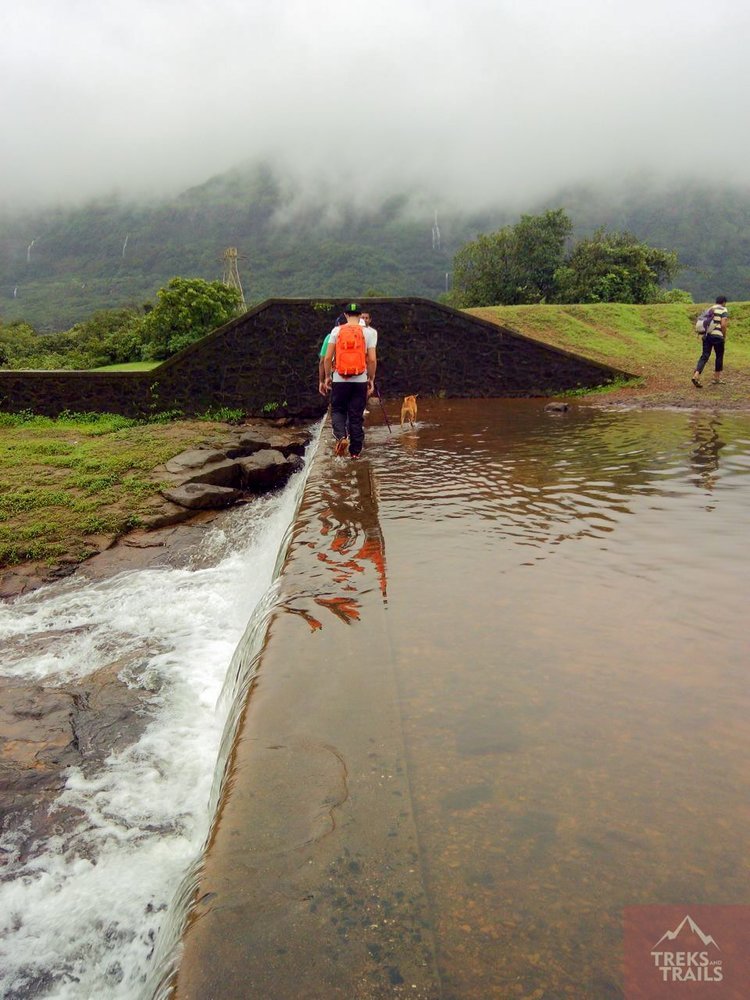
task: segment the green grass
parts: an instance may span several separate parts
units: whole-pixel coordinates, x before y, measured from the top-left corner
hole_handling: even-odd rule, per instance
[[[148,512],[160,487],[151,474],[153,469],[186,448],[193,447],[224,426],[200,421],[175,421],[171,423],[146,424],[110,414],[65,414],[56,420],[27,414],[0,414],[0,568],[34,559],[54,562],[67,555],[83,560],[95,550],[91,535],[117,535],[137,524]]]
[[[139,362],[123,363],[99,367],[91,370],[96,371],[148,371],[159,366],[163,362],[159,361],[141,361]]]
[[[700,341],[693,331],[694,320],[706,305],[676,303],[639,306],[622,304],[497,306],[466,310],[471,314],[491,321],[555,346],[638,375],[649,376],[656,372],[666,377],[683,379],[700,352]],[[727,367],[737,371],[750,372],[750,303],[730,303],[730,324],[727,342]]]
[[[0,412],[0,428],[14,428],[53,429],[58,430],[71,429],[94,435],[110,433],[114,431],[134,426],[143,422],[116,414],[91,412],[87,413],[75,413],[65,410],[56,418],[35,414],[30,411],[21,411],[17,413]],[[49,447],[54,448],[59,447],[53,437]]]

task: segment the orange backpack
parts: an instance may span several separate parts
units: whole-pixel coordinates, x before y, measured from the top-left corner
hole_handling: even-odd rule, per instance
[[[364,332],[364,327],[347,323],[339,328],[335,348],[335,368],[339,375],[346,377],[363,374],[366,370],[366,350]]]

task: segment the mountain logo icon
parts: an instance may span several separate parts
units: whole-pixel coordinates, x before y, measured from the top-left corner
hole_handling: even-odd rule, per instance
[[[689,915],[686,915],[674,931],[668,930],[653,947],[652,951],[656,949],[664,942],[673,942],[680,938],[679,945],[690,944],[698,940],[705,947],[711,945],[720,951],[719,945],[711,935],[706,935]]]

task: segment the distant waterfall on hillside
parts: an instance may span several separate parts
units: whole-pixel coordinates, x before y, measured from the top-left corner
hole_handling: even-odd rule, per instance
[[[438,221],[437,209],[434,214],[434,221],[432,229],[432,246],[433,250],[441,250],[441,236]]]

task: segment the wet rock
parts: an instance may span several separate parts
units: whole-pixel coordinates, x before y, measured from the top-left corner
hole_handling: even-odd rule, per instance
[[[190,510],[217,509],[229,506],[242,497],[242,490],[209,484],[195,482],[162,491],[162,495],[168,500],[180,506]]]
[[[150,535],[144,536],[141,534],[136,535],[135,532],[132,536],[128,536],[123,539],[122,544],[128,547],[140,549],[164,548],[166,544],[164,539],[156,535]]]
[[[64,637],[90,632],[94,626],[87,624],[67,628],[53,629],[23,637],[13,636],[0,641],[0,660],[3,664],[3,668],[7,670],[9,666],[25,658],[41,656],[50,650]]]
[[[168,473],[179,475],[197,469],[203,468],[210,464],[223,461],[226,457],[225,451],[210,449],[189,449],[168,460],[164,467]]]
[[[69,562],[61,563],[49,571],[46,579],[53,580],[62,579],[73,574],[78,566],[77,560],[75,563]]]
[[[37,571],[39,567],[35,567],[33,572],[13,569],[0,574],[0,599],[12,599],[37,588],[43,581],[43,574]]]
[[[209,465],[196,474],[191,476],[184,481],[183,485],[190,483],[202,483],[238,489],[242,486],[242,468],[238,461],[225,460],[220,462]]]
[[[152,513],[141,518],[141,522],[144,527],[150,530],[156,530],[161,529],[179,524],[189,519],[192,515],[191,510],[166,500],[165,500],[154,509]]]
[[[30,772],[23,780],[35,785],[44,784],[49,766],[57,764],[64,766],[77,761],[73,740],[72,720],[74,703],[73,694],[62,690],[49,690],[39,685],[20,684],[16,686],[5,686],[0,711],[0,787],[4,792],[15,787],[14,768],[17,773]]]
[[[277,488],[285,483],[289,476],[300,467],[302,459],[295,455],[287,457],[275,449],[263,449],[246,458],[239,459],[237,464],[242,468],[242,482],[245,489],[255,492],[263,492]]]
[[[227,456],[233,458],[246,456],[263,449],[270,448],[279,451],[286,456],[293,454],[303,455],[312,438],[306,430],[296,429],[279,430],[254,428],[253,430],[241,432],[236,439],[236,443],[227,447],[226,452]]]
[[[551,401],[545,405],[545,412],[554,413],[563,413],[569,411],[569,404],[561,401]]]
[[[49,809],[65,786],[66,769],[76,765],[89,775],[100,766],[107,756],[135,742],[150,721],[148,708],[154,697],[154,683],[139,679],[138,666],[147,651],[143,648],[116,660],[77,683],[57,687],[26,682],[16,678],[0,678],[0,828],[6,843],[13,843],[13,853],[24,859],[34,853],[36,844],[53,834],[61,834],[80,818],[73,809]]]
[[[148,529],[137,529],[122,538],[113,548],[90,559],[80,569],[81,574],[90,579],[106,579],[118,573],[160,566],[183,567],[191,564],[198,548],[212,526],[230,515],[230,509],[195,511],[177,507],[183,514],[184,523],[152,530]]]

